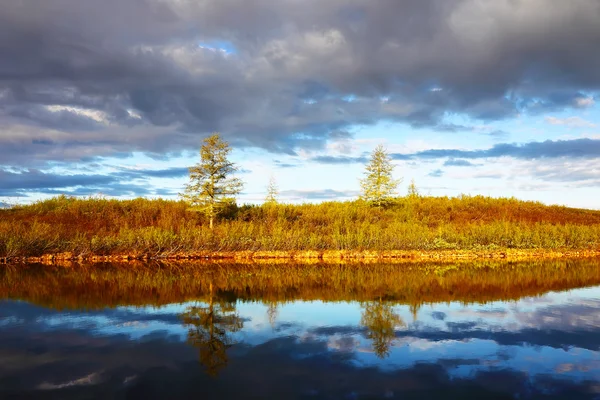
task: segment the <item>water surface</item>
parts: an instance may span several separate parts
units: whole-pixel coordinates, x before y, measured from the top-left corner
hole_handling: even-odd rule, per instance
[[[37,265],[0,267],[0,398],[304,398],[308,399],[417,398],[600,398],[600,262],[592,260],[519,264],[339,265],[137,265],[128,270],[114,265],[49,267]]]

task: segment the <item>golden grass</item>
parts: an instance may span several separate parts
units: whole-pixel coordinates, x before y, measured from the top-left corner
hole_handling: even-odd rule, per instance
[[[201,215],[187,211],[187,204],[177,201],[137,199],[133,200],[77,199],[62,196],[30,205],[0,211],[0,259],[61,254],[60,258],[99,259],[106,256],[136,258],[199,258],[204,257],[320,259],[389,258],[398,251],[414,254],[464,254],[501,254],[509,250],[546,250],[564,254],[579,250],[596,251],[600,249],[600,212],[552,206],[512,199],[496,199],[479,196],[450,198],[444,197],[401,197],[387,208],[373,208],[359,201],[296,205],[232,206],[221,217],[214,230],[210,230]]]

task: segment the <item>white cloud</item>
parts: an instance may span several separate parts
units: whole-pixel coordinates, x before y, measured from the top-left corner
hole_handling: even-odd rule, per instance
[[[551,116],[545,118],[546,122],[552,125],[560,125],[579,128],[589,128],[596,127],[596,124],[586,120],[579,117],[574,116],[565,118],[560,118]]]
[[[582,107],[582,108],[594,106],[595,102],[594,98],[590,97],[580,97],[576,99],[575,102],[578,107]]]
[[[87,117],[97,122],[108,124],[107,116],[104,112],[97,110],[92,109],[88,109],[77,107],[58,105],[50,105],[45,107],[50,111],[55,112],[67,111],[69,112]]]

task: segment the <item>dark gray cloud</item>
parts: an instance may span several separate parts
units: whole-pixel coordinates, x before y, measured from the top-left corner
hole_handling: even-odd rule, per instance
[[[187,168],[172,168],[160,170],[135,170],[122,168],[117,172],[102,174],[62,174],[46,172],[35,169],[25,169],[19,171],[0,169],[0,197],[10,197],[27,196],[32,193],[82,195],[91,195],[100,193],[112,196],[119,196],[126,195],[133,196],[174,194],[164,189],[158,193],[150,188],[144,182],[151,178],[166,178],[181,177],[187,175]]]
[[[76,0],[0,0],[0,164],[30,166],[53,160],[75,160],[140,151],[163,156],[198,147],[202,135],[219,130],[236,146],[257,146],[273,152],[295,154],[298,148],[319,149],[352,126],[386,120],[451,132],[466,129],[444,120],[452,112],[490,121],[524,113],[588,106],[600,86],[600,23],[600,4],[595,0],[573,0],[548,7],[545,0],[516,1],[436,0],[332,0],[325,3],[317,0],[200,1],[122,0],[87,2]],[[209,48],[220,42],[229,52]]]

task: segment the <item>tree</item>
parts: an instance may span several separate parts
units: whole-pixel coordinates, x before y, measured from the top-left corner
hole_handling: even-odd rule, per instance
[[[188,336],[188,343],[199,349],[199,355],[200,361],[205,367],[208,374],[215,377],[221,369],[226,366],[228,361],[227,350],[236,343],[230,334],[240,331],[243,327],[243,319],[237,314],[234,302],[224,301],[214,301],[213,286],[211,283],[209,301],[205,306],[190,306],[181,316],[183,323],[189,327]]]
[[[272,175],[267,186],[267,194],[265,200],[265,204],[277,204],[277,198],[279,193],[277,185],[274,177]]]
[[[373,152],[370,160],[366,167],[365,178],[360,180],[362,193],[361,198],[371,204],[379,207],[387,204],[394,198],[395,191],[401,180],[394,180],[392,175],[394,167],[390,158],[385,149],[382,145],[378,145]]]
[[[399,315],[395,313],[391,305],[383,303],[380,298],[378,302],[370,302],[365,305],[360,324],[367,329],[366,337],[372,340],[372,346],[375,353],[379,358],[384,358],[388,356],[390,351],[390,347],[395,337],[395,330],[396,326],[404,326],[405,324]]]
[[[278,308],[277,303],[272,301],[268,303],[268,307],[267,312],[268,319],[271,326],[274,329],[276,325],[276,322],[278,314]]]
[[[414,179],[412,179],[411,182],[408,187],[408,196],[411,198],[415,198],[420,196],[418,189],[415,183]]]
[[[190,181],[186,186],[182,198],[190,204],[192,210],[203,212],[209,219],[210,228],[213,229],[213,220],[226,205],[232,202],[234,196],[240,193],[243,186],[241,179],[230,177],[237,169],[236,165],[227,159],[231,150],[229,144],[221,139],[219,133],[215,133],[203,140],[200,152],[200,162],[189,168]]]

